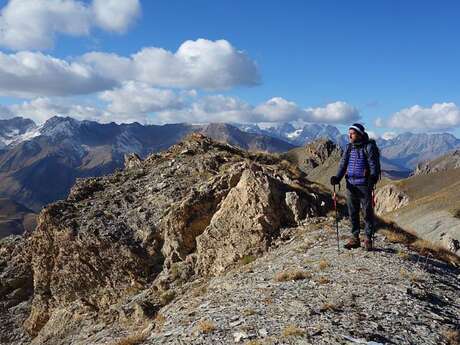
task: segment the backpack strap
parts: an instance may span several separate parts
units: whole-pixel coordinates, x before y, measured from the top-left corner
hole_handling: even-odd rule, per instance
[[[369,156],[368,145],[374,145],[378,151],[378,149],[375,140],[371,139],[364,145],[364,151],[366,158],[368,161],[369,163]],[[382,173],[381,169],[379,169],[379,180],[381,180],[381,177]],[[379,163],[380,165],[380,162]]]

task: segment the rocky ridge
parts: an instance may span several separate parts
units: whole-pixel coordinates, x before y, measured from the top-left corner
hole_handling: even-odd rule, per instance
[[[96,320],[115,329],[125,325],[127,316],[139,308],[141,315],[154,315],[161,306],[163,297],[181,281],[220,274],[246,256],[258,256],[266,252],[283,227],[295,225],[302,220],[324,214],[330,208],[330,202],[320,188],[307,181],[298,170],[273,156],[247,152],[230,145],[214,142],[199,134],[193,134],[185,141],[160,154],[153,154],[143,161],[136,155],[127,156],[126,169],[104,177],[78,180],[66,200],[49,205],[38,215],[38,227],[29,238],[24,239],[24,255],[30,258],[34,287],[29,314],[23,328],[34,338],[32,344],[53,343],[68,344],[71,338],[90,320]],[[133,291],[144,291],[140,302],[132,302]],[[11,343],[17,343],[15,339],[8,339],[8,331],[1,335]],[[82,330],[81,337],[88,336]]]
[[[447,344],[448,334],[457,334],[460,314],[459,287],[459,271],[431,257],[423,257],[399,244],[391,244],[378,234],[376,252],[368,253],[361,250],[337,253],[334,218],[330,217],[331,197],[320,186],[312,183],[295,167],[273,155],[246,152],[233,146],[215,142],[198,133],[160,154],[153,154],[143,161],[138,155],[126,155],[124,170],[103,177],[78,180],[67,199],[50,205],[39,214],[37,231],[27,237],[8,237],[0,242],[0,252],[5,259],[0,262],[0,342],[7,344],[229,344],[234,343],[259,344],[342,344],[348,342]],[[339,227],[342,244],[349,231],[349,222],[341,221]]]
[[[441,156],[433,160],[430,160],[419,163],[414,171],[414,175],[428,174],[436,172],[444,171],[454,169],[460,169],[460,150],[458,149],[446,154]]]

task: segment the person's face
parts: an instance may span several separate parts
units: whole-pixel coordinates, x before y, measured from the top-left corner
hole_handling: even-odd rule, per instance
[[[360,140],[360,135],[357,131],[353,129],[349,129],[349,133],[348,131],[349,136],[349,140],[352,144],[353,143]]]

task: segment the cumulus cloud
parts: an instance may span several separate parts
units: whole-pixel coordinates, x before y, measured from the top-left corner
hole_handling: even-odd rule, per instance
[[[94,0],[91,7],[92,12],[94,13],[97,25],[106,30],[120,33],[125,32],[132,23],[140,14],[141,8],[139,0]]]
[[[161,48],[153,47],[147,47],[128,58],[119,56],[115,54],[109,54],[98,52],[87,53],[80,60],[100,71],[105,75],[117,80],[134,80],[146,83],[152,86],[182,88],[198,88],[210,90],[226,89],[238,85],[244,85],[249,86],[256,85],[260,82],[260,78],[257,66],[244,52],[238,50],[225,40],[214,41],[203,39],[199,39],[195,41],[184,41],[175,53]]]
[[[358,121],[360,117],[359,111],[354,107],[345,102],[341,101],[330,103],[323,107],[309,108],[305,109],[306,113],[305,121],[324,123],[347,124],[351,122]]]
[[[389,127],[412,130],[446,130],[453,129],[460,126],[460,108],[454,103],[434,103],[431,108],[424,108],[418,105],[415,105],[409,108],[405,108],[392,115],[388,122]]]
[[[379,128],[384,127],[384,121],[381,117],[377,117],[379,118],[376,118],[375,123],[374,121],[375,126]]]
[[[296,103],[287,100],[281,97],[275,97],[255,107],[241,100],[231,97],[219,95],[205,97],[191,104],[186,108],[179,111],[168,111],[160,112],[154,116],[154,121],[162,123],[175,122],[191,122],[195,123],[216,122],[231,122],[244,123],[275,122],[302,121],[324,123],[348,123],[359,118],[359,112],[353,107],[343,102],[337,102],[328,104],[324,107],[320,108],[301,109]]]
[[[69,62],[36,52],[37,53],[24,51],[13,54],[5,54],[0,52],[0,94],[4,96],[31,97],[40,96],[63,95],[74,95],[90,93],[107,89],[117,85],[116,81],[107,78],[101,75],[90,66],[77,62]]]
[[[213,95],[204,97],[195,102],[191,103],[187,108],[177,111],[172,111],[170,110],[159,112],[153,118],[153,123],[158,123],[162,124],[167,123],[183,123],[181,122],[194,123],[223,122],[250,122],[255,119],[253,109],[253,107],[247,103],[238,99],[221,95]]]
[[[9,106],[10,111],[15,115],[30,118],[39,124],[56,115],[69,116],[80,120],[84,119],[91,120],[100,120],[104,112],[100,109],[90,106],[78,104],[69,104],[63,101],[59,101],[44,97]]]
[[[262,104],[258,105],[254,110],[255,113],[258,114],[259,121],[253,121],[256,122],[282,122],[294,120],[302,119],[306,117],[306,112],[299,107],[296,103],[289,101],[281,97],[274,97],[267,101]]]
[[[129,57],[97,52],[89,53],[69,61],[38,52],[24,51],[10,54],[0,53],[0,95],[32,98],[43,96],[69,96],[110,90],[132,81],[150,86],[163,88],[168,87],[192,89],[197,88],[211,90],[228,88],[239,85],[255,85],[259,80],[259,74],[255,63],[244,53],[237,50],[227,41],[211,41],[200,39],[196,41],[187,41],[182,44],[176,53],[153,47],[143,49],[139,52]]]
[[[18,104],[8,106],[4,107],[9,111],[10,117],[19,116],[32,119],[37,123],[43,123],[48,119],[56,115],[65,116],[69,116],[79,120],[90,120],[102,123],[112,122],[123,123],[135,122],[148,123],[148,114],[136,113],[129,114],[123,113],[114,113],[106,109],[90,104],[73,103],[70,99],[56,98],[40,97],[35,99]]]
[[[0,105],[0,120],[3,119],[8,119],[12,117],[14,117],[14,115],[11,111],[7,106]]]
[[[56,34],[65,34],[75,36],[89,35],[92,27],[99,27],[105,30],[120,32],[124,32],[140,13],[140,5],[138,0],[95,0],[90,4],[86,4],[80,1],[72,0],[10,0],[6,6],[2,8],[0,15],[0,45],[14,50],[29,49],[44,49],[52,47]]]
[[[280,97],[275,97],[256,107],[255,111],[259,116],[264,118],[263,122],[274,122],[295,121],[300,120],[308,122],[346,124],[360,119],[359,111],[354,107],[343,101],[339,101],[327,104],[323,107],[310,108],[302,109],[295,103],[284,99]]]
[[[113,90],[102,92],[99,97],[104,101],[109,102],[108,108],[109,112],[131,114],[158,112],[158,111],[179,109],[185,106],[183,96],[171,90],[153,88],[144,83],[130,81],[125,83],[122,87]]]

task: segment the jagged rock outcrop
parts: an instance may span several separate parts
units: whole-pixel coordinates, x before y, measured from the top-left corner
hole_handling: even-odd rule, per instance
[[[451,152],[441,156],[435,159],[422,162],[417,165],[415,170],[414,175],[428,174],[436,172],[450,170],[460,168],[460,150],[458,149]]]
[[[125,154],[124,157],[124,169],[130,169],[139,167],[142,165],[142,161],[140,157],[135,153],[131,153],[129,154]]]
[[[306,159],[306,164],[314,168],[320,165],[324,164],[327,159],[334,154],[341,156],[341,152],[340,147],[330,140],[320,139],[306,145],[305,149]]]
[[[304,147],[291,150],[282,156],[296,165],[303,171],[308,174],[309,174],[316,168],[320,166],[330,165],[332,159],[336,164],[340,159],[342,152],[339,146],[334,143],[333,141],[325,139],[317,139]]]
[[[80,331],[84,324],[92,321],[113,329],[126,328],[127,320],[135,319],[135,323],[140,323],[153,316],[161,306],[164,292],[181,285],[175,281],[185,278],[189,280],[221,273],[238,263],[243,256],[263,254],[283,227],[296,225],[307,217],[323,215],[330,209],[330,200],[316,187],[312,187],[300,172],[274,156],[247,152],[226,144],[216,143],[200,134],[193,134],[185,141],[160,154],[155,154],[142,161],[137,157],[127,157],[126,169],[104,177],[77,180],[67,199],[47,206],[39,215],[37,228],[28,240],[25,248],[31,264],[29,268],[33,273],[34,292],[29,315],[23,326],[34,339],[33,343],[69,344],[71,334],[75,343],[90,336],[90,328]],[[303,202],[295,204],[287,202],[295,194]],[[6,344],[14,343],[14,339],[7,339]]]
[[[375,207],[375,212],[378,216],[398,209],[407,205],[408,205],[410,200],[408,195],[394,184],[388,184],[376,190],[375,199],[376,204]]]
[[[20,236],[10,236],[0,240],[0,344],[7,344],[13,340],[17,344],[30,342],[30,338],[24,330],[22,325],[30,313],[30,304],[33,292],[33,285],[32,272],[30,264],[30,256],[25,249],[27,240]]]

